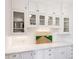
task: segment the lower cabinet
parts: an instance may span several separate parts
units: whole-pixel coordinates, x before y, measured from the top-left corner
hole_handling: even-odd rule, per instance
[[[44,50],[44,59],[73,59],[73,50],[72,46],[66,46],[62,47],[59,47],[47,49]]]
[[[55,56],[54,53],[55,55],[54,48],[53,49],[51,48],[49,49],[45,49],[44,52],[44,59],[54,59],[55,57]]]
[[[32,51],[28,52],[25,52],[21,53],[22,59],[32,59],[33,58],[32,53]]]
[[[6,55],[6,58],[4,59],[22,59],[22,57],[20,53],[13,53],[15,54],[10,54]]]
[[[67,59],[73,59],[73,48],[74,47],[70,46],[66,48],[66,52],[67,50],[66,55]]]
[[[73,59],[73,47],[71,46],[65,46],[63,47],[55,47],[46,49],[36,50],[32,51],[28,51],[20,53],[9,54],[5,55],[5,59]]]
[[[43,58],[44,56],[43,50],[35,50],[32,55],[33,57],[33,59],[45,59]]]
[[[60,47],[55,49],[54,58],[57,59],[66,59],[66,47]]]

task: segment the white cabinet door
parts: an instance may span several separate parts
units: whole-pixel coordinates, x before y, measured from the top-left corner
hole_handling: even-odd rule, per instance
[[[23,52],[22,54],[21,52],[22,59],[32,59],[32,52]]]
[[[72,8],[73,10],[73,1],[71,0],[62,0],[63,2],[63,6],[62,4],[63,8],[62,6],[63,12],[65,16],[72,15],[73,11]]]
[[[66,59],[66,48],[64,47],[58,47],[57,49],[56,47],[55,54],[54,55],[55,59]]]
[[[12,8],[13,10],[24,11],[25,10],[25,6],[28,1],[26,0],[12,0]]]
[[[47,48],[49,49],[45,49],[44,52],[44,59],[55,59],[54,56],[55,53],[54,50],[55,52],[54,48]]]
[[[38,11],[38,1],[36,0],[29,0],[29,11],[36,12],[37,9]]]
[[[38,6],[39,12],[44,12],[48,14],[53,14],[53,12],[55,12],[60,13],[61,9],[60,11],[61,4],[61,0],[49,0],[51,1],[47,0],[37,0],[38,2]]]
[[[22,57],[20,53],[14,54],[16,53],[12,54],[9,55],[9,59],[22,59]]]
[[[68,46],[66,49],[66,55],[67,59],[73,59],[73,47],[72,46]]]
[[[38,50],[34,51],[32,55],[33,55],[33,59],[45,59],[43,58],[44,54],[43,56],[43,50]]]

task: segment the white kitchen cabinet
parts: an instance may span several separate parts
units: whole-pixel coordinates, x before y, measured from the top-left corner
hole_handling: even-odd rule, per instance
[[[4,58],[9,59],[73,59],[73,46],[72,45],[66,46],[55,47],[42,49],[38,50],[39,49],[30,51],[26,51],[19,53],[8,54],[4,55],[7,56]]]
[[[53,58],[54,59],[55,58],[55,54],[54,56],[55,52],[54,48],[47,48],[49,49],[44,49],[44,59],[52,59]]]
[[[38,25],[41,26],[42,24],[43,26],[51,26],[52,25],[52,27],[55,27],[55,25],[57,26],[58,25],[59,26],[60,23],[59,22],[60,22],[60,20],[58,20],[58,17],[60,19],[60,15],[61,15],[61,0],[50,0],[50,1],[49,0],[29,0],[29,7],[28,7],[29,9],[28,9],[28,14],[31,15],[30,12],[36,13],[37,17],[36,17],[36,24],[34,23],[35,25]],[[51,18],[53,19],[53,20],[50,20],[50,18],[49,18],[49,14]],[[55,24],[53,25],[53,20],[54,20]],[[55,20],[57,21],[55,22]],[[41,18],[41,17],[43,17]],[[56,17],[56,19],[55,18]],[[42,18],[44,18],[42,19]],[[31,21],[29,20],[29,21]],[[51,21],[51,22],[50,21]],[[49,24],[50,23],[50,24]],[[32,26],[32,25],[31,26]]]
[[[73,47],[70,47],[66,46],[68,47],[65,46],[63,47],[59,47],[46,49],[44,51],[44,59],[70,59],[68,58],[72,59],[72,50],[71,52],[72,48]]]
[[[61,20],[60,24],[61,28],[60,32],[63,34],[70,34],[72,31],[72,26],[73,18],[72,20],[73,16],[73,9],[72,11],[73,7],[73,3],[72,2],[74,1],[70,0],[60,0],[62,1],[61,6]],[[68,22],[65,22],[64,19],[68,19]]]
[[[29,10],[27,11],[32,12],[36,12],[38,9],[38,2],[39,4],[38,0],[28,0],[28,5],[29,3],[28,8]]]
[[[38,17],[37,12],[29,11],[28,16],[28,20],[27,21],[28,27],[36,27],[38,24]]]
[[[21,12],[13,11],[13,26],[12,31],[13,33],[17,33],[22,32],[20,33],[26,32],[24,31],[25,27],[24,20],[25,22],[24,13],[25,12]]]
[[[54,55],[55,59],[66,59],[66,48],[64,47],[59,47],[55,49],[55,54]]]
[[[22,57],[20,53],[13,53],[15,54],[10,54],[8,55],[8,59],[22,59]]]
[[[23,52],[21,53],[22,59],[32,59],[33,58],[32,53],[32,51],[26,51],[28,52]]]
[[[33,55],[32,53],[33,59],[45,59],[43,58],[44,56],[43,52],[44,54],[43,50],[37,50],[33,51]]]
[[[73,59],[73,47],[72,46],[68,46],[67,48],[66,46],[66,55],[67,59]]]
[[[70,0],[62,0],[62,11],[65,16],[72,16],[73,10],[72,11],[73,7],[73,3],[72,2],[74,1]]]
[[[27,2],[29,1],[27,0],[12,0],[12,10],[23,11],[24,11],[27,6],[28,5]],[[26,4],[27,4],[27,5],[26,5]]]

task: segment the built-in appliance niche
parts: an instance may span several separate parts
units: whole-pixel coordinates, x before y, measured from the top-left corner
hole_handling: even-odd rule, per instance
[[[22,12],[18,12],[14,11],[13,14],[13,32],[24,32],[24,13]]]

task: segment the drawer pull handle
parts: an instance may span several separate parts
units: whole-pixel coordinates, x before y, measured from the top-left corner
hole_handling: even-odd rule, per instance
[[[51,49],[48,50],[51,51]]]
[[[48,55],[51,56],[51,54]]]
[[[16,55],[13,55],[13,57],[16,57]]]

